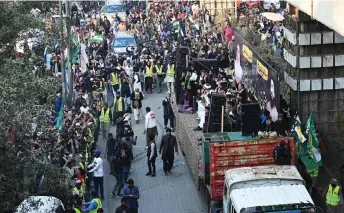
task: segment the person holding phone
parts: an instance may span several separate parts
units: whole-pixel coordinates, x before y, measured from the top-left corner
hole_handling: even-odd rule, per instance
[[[123,188],[122,191],[122,195],[124,199],[125,199],[128,206],[130,206],[130,211],[128,212],[137,213],[138,213],[138,209],[139,205],[138,204],[138,200],[140,197],[139,191],[137,186],[134,186],[134,181],[131,179],[129,179],[127,183],[129,184]]]

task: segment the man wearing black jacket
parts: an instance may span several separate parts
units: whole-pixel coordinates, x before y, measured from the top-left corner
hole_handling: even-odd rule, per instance
[[[106,156],[105,156],[107,159],[110,165],[110,174],[114,174],[113,166],[111,165],[112,163],[113,158],[115,153],[116,145],[117,147],[117,142],[113,137],[112,133],[109,133],[108,136],[108,138],[106,146]]]
[[[130,170],[131,164],[132,155],[133,156],[131,151],[128,147],[125,141],[121,141],[119,148],[117,149],[116,156],[118,156],[121,160],[122,169],[123,177],[123,181],[124,185],[126,184]]]
[[[167,172],[171,173],[171,170],[173,166],[174,158],[175,155],[178,155],[178,148],[177,141],[175,136],[171,135],[171,130],[172,129],[168,128],[166,130],[166,135],[162,136],[161,142],[159,150],[159,154],[162,154],[163,164],[163,169],[165,173],[165,175],[169,175],[168,174]]]

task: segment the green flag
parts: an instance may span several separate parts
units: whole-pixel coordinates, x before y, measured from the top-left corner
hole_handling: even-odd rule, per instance
[[[100,34],[96,34],[92,37],[91,41],[97,43],[103,43],[104,39],[104,36]]]
[[[317,137],[316,132],[314,121],[313,114],[311,113],[308,119],[306,126],[306,133],[308,137],[308,146],[310,154],[314,156],[319,166],[322,165],[321,156],[320,152],[319,151],[319,145]]]
[[[178,18],[177,20],[173,21],[172,25],[172,29],[175,33],[176,32],[181,28],[180,23]]]
[[[64,117],[64,102],[62,102],[61,108],[59,114],[59,115],[56,121],[56,127],[58,130],[62,130],[62,125]]]

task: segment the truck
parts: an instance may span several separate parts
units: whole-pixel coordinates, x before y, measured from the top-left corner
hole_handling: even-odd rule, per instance
[[[202,180],[206,190],[209,203],[209,212],[216,212],[220,208],[214,209],[214,203],[218,204],[222,202],[225,179],[225,175],[228,170],[242,167],[265,166],[274,165],[275,163],[273,156],[274,148],[279,145],[281,141],[287,142],[291,155],[290,162],[291,166],[296,164],[295,157],[295,143],[294,138],[290,137],[268,138],[262,138],[250,136],[242,136],[242,132],[228,132],[224,133],[204,133],[202,141],[202,176],[199,178]]]
[[[295,166],[257,166],[255,167],[248,167],[234,168],[226,171],[224,181],[222,211],[224,213],[261,213],[265,212],[286,213],[312,213],[316,212],[316,208],[305,186],[305,182],[302,178]],[[211,205],[215,207],[217,203],[211,203]]]
[[[252,136],[243,136],[241,132],[209,133],[204,133],[197,131],[189,131],[198,125],[192,114],[186,114],[178,113],[175,109],[178,107],[172,107],[175,111],[176,123],[176,136],[183,154],[191,171],[192,176],[198,188],[205,188],[208,200],[208,212],[213,213],[228,212],[232,213],[241,211],[229,211],[225,209],[228,201],[223,199],[224,190],[227,185],[225,176],[228,171],[234,171],[241,168],[267,166],[271,167],[275,166],[273,155],[274,148],[282,141],[288,142],[291,156],[290,165],[292,167],[298,163],[295,151],[295,141],[293,137],[263,138]],[[300,213],[300,211],[290,211],[293,213]],[[300,177],[299,182],[305,183]],[[296,170],[297,176],[302,177]],[[262,211],[251,211],[254,212],[264,212]],[[310,197],[309,202],[313,202]],[[284,213],[291,213],[286,212],[280,211]]]

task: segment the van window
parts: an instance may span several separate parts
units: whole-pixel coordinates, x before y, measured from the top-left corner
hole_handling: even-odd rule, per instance
[[[64,209],[60,204],[56,210],[56,213],[65,213]]]
[[[236,211],[233,205],[231,205],[231,209],[230,213],[236,213]]]

